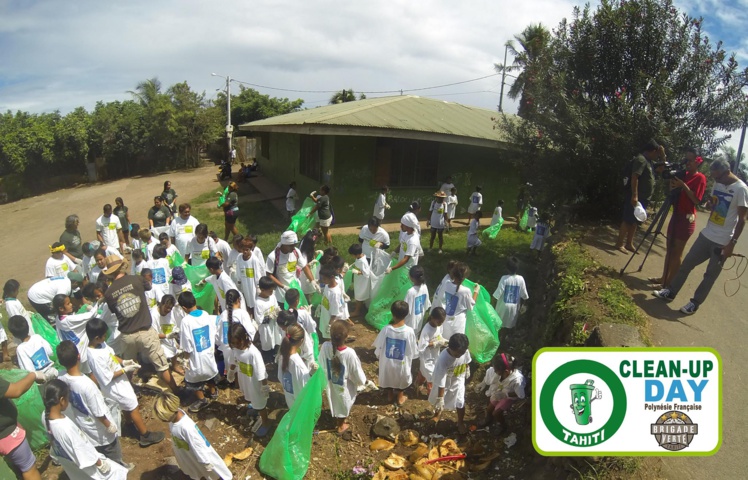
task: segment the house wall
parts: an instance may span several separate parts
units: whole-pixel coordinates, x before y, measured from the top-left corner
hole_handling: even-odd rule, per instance
[[[363,224],[372,214],[379,186],[374,184],[377,139],[373,137],[324,136],[322,144],[323,178],[321,183],[299,173],[299,152],[300,136],[296,134],[270,133],[269,138],[269,159],[261,158],[262,172],[283,187],[295,178],[301,197],[318,188],[323,182],[331,186],[331,201],[338,224]],[[505,216],[514,215],[519,183],[519,173],[511,167],[509,153],[496,149],[446,143],[441,143],[439,151],[438,178],[442,179],[451,174],[458,191],[458,217],[467,218],[466,210],[470,196],[476,184],[483,185],[484,206],[483,210],[489,220],[499,198],[505,200]],[[392,188],[387,200],[393,208],[385,213],[385,222],[397,219],[407,210],[407,206],[414,200],[422,201],[423,209],[420,219],[426,219],[432,195],[440,186],[435,184],[433,188]]]

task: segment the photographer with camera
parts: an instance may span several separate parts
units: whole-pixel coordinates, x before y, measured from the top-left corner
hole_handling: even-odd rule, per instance
[[[665,149],[653,140],[649,140],[643,147],[640,154],[635,156],[627,165],[624,174],[623,184],[625,189],[624,193],[623,218],[615,248],[622,253],[634,252],[633,239],[638,225],[643,223],[636,218],[634,211],[640,202],[645,212],[654,189],[654,172],[652,162],[658,158],[665,160]]]
[[[710,199],[711,214],[705,228],[702,230],[683,261],[682,265],[669,285],[662,289],[654,291],[652,295],[667,301],[673,300],[681,289],[692,270],[697,266],[708,260],[706,272],[693,297],[680,311],[687,315],[694,314],[705,300],[721,271],[724,261],[732,255],[735,245],[743,230],[748,212],[748,186],[731,172],[730,165],[726,160],[718,159],[711,164],[710,173],[715,182]]]
[[[680,267],[683,254],[687,241],[695,231],[696,205],[701,203],[706,187],[706,176],[698,171],[703,161],[694,148],[685,148],[685,161],[680,165],[663,173],[663,178],[669,177],[671,190],[670,194],[673,211],[667,228],[666,245],[666,254],[664,262],[663,273],[660,278],[650,278],[649,281],[659,286],[668,285],[674,278]]]

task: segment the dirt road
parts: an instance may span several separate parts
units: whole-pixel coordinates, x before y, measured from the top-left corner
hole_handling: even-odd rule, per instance
[[[170,180],[180,199],[186,201],[219,185],[215,175],[216,169],[213,165],[186,171],[171,172],[152,176],[136,177],[66,189],[0,206],[0,216],[4,224],[0,234],[0,244],[5,245],[6,255],[0,267],[0,281],[4,282],[11,277],[21,282],[22,293],[26,291],[30,285],[44,278],[45,263],[49,255],[49,245],[57,241],[64,229],[66,215],[77,214],[80,218],[80,231],[84,242],[97,239],[93,222],[102,214],[102,206],[107,203],[114,205],[114,197],[122,197],[129,209],[131,222],[147,225],[147,211],[153,204],[153,197],[163,191],[164,180]],[[25,301],[25,292],[20,295]]]
[[[710,457],[692,457],[653,459],[661,468],[662,478],[685,480],[709,478],[718,479],[746,478],[748,442],[748,418],[745,414],[745,406],[748,402],[748,389],[743,382],[748,376],[744,370],[748,362],[748,351],[745,347],[748,318],[744,312],[748,302],[748,277],[741,279],[744,284],[738,291],[739,282],[727,280],[736,276],[736,269],[723,271],[706,301],[693,316],[685,316],[677,310],[687,303],[703,275],[706,264],[694,270],[676,300],[668,304],[652,296],[647,278],[661,275],[664,255],[664,238],[659,236],[641,272],[637,272],[644,253],[637,254],[622,278],[632,291],[634,300],[650,317],[652,342],[657,346],[703,346],[715,348],[721,355],[723,363],[723,405],[722,446],[718,453]],[[611,229],[602,229],[586,239],[593,254],[600,262],[620,270],[630,257],[614,250],[615,232]],[[697,219],[697,229],[686,249],[686,253],[709,217],[702,212]],[[748,254],[748,235],[743,234],[735,249],[736,253]],[[727,260],[725,268],[732,266],[732,260]]]

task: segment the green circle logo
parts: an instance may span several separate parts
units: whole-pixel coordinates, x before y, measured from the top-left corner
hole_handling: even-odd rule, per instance
[[[540,393],[539,402],[541,416],[545,426],[557,439],[566,444],[578,447],[591,447],[601,444],[613,436],[623,423],[627,409],[627,399],[625,389],[618,376],[608,367],[598,362],[589,360],[575,360],[564,364],[554,370],[544,383]],[[613,402],[612,412],[609,419],[601,428],[590,433],[575,432],[563,426],[558,419],[554,406],[554,395],[559,386],[571,376],[585,373],[597,376],[606,384],[610,391],[606,398],[611,398]],[[595,388],[593,380],[589,380],[583,384],[569,384],[572,400],[572,408],[578,425],[587,425],[592,422],[591,409],[591,404],[593,400],[602,398],[603,393],[599,389]]]

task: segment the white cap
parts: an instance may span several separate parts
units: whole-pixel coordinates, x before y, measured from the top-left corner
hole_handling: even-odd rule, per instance
[[[294,245],[298,243],[298,239],[297,234],[293,231],[285,231],[281,236],[281,237],[280,241],[281,245]]]
[[[637,203],[637,204],[634,210],[634,215],[636,219],[640,222],[645,222],[647,218],[647,214],[641,203]]]

